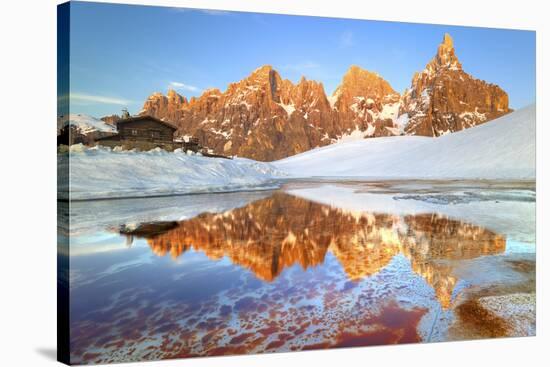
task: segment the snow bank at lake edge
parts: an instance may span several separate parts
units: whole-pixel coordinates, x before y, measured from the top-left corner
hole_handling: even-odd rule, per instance
[[[107,148],[88,148],[73,145],[69,153],[58,153],[58,192],[61,199],[69,199],[66,194],[70,188],[70,200],[80,200],[171,195],[267,189],[276,187],[275,178],[286,176],[270,164],[242,158],[229,159],[204,157],[199,155],[188,155],[180,151],[168,152],[158,149],[147,152],[123,151],[113,151]]]

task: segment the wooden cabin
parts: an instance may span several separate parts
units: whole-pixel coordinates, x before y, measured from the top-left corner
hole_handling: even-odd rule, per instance
[[[96,144],[112,147],[120,146],[124,149],[137,149],[143,151],[150,150],[159,147],[170,152],[176,149],[181,149],[185,152],[190,151],[209,157],[231,158],[213,153],[209,153],[209,149],[201,145],[198,138],[187,136],[174,139],[174,134],[178,128],[172,124],[148,115],[131,117],[127,117],[116,121],[116,125],[118,133],[107,137],[103,137],[95,140]]]
[[[164,143],[172,143],[174,134],[177,129],[174,125],[153,117],[151,116],[137,116],[117,121],[116,123],[118,134],[121,140],[129,140]]]
[[[117,121],[116,124],[118,133],[108,137],[96,140],[100,145],[113,146],[124,146],[129,149],[136,148],[143,150],[151,149],[158,147],[169,150],[175,149],[177,144],[174,140],[174,134],[177,129],[174,125],[151,116],[146,115],[125,118]]]

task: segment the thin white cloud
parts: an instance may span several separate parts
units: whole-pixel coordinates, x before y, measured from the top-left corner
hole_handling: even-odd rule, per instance
[[[197,86],[189,85],[184,83],[173,81],[169,83],[169,87],[173,89],[180,90],[184,90],[192,92],[196,92],[200,91],[200,88],[196,87]]]
[[[345,31],[340,35],[339,42],[339,46],[343,48],[352,47],[355,43],[354,36],[353,32],[349,31]]]
[[[69,97],[71,102],[82,103],[101,103],[106,104],[123,105],[127,105],[132,102],[129,100],[118,98],[106,96],[97,95],[93,95],[82,93],[71,93]]]

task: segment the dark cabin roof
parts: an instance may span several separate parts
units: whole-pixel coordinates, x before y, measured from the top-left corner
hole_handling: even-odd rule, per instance
[[[164,125],[170,128],[174,131],[178,129],[174,124],[161,120],[149,115],[139,115],[141,116],[136,116],[125,119],[120,120],[116,122],[117,126],[117,130],[120,124],[124,124],[126,123],[144,120],[151,120]]]

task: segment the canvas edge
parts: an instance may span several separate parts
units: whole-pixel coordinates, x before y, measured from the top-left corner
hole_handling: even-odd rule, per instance
[[[68,193],[61,192],[65,187],[68,192],[68,183],[59,182],[62,180],[68,180],[68,172],[61,172],[69,170],[69,165],[62,165],[58,156],[57,165],[57,247],[57,361],[70,365],[70,319],[69,268],[69,201],[60,199],[68,197]],[[69,116],[70,69],[70,1],[57,5],[57,115]]]

